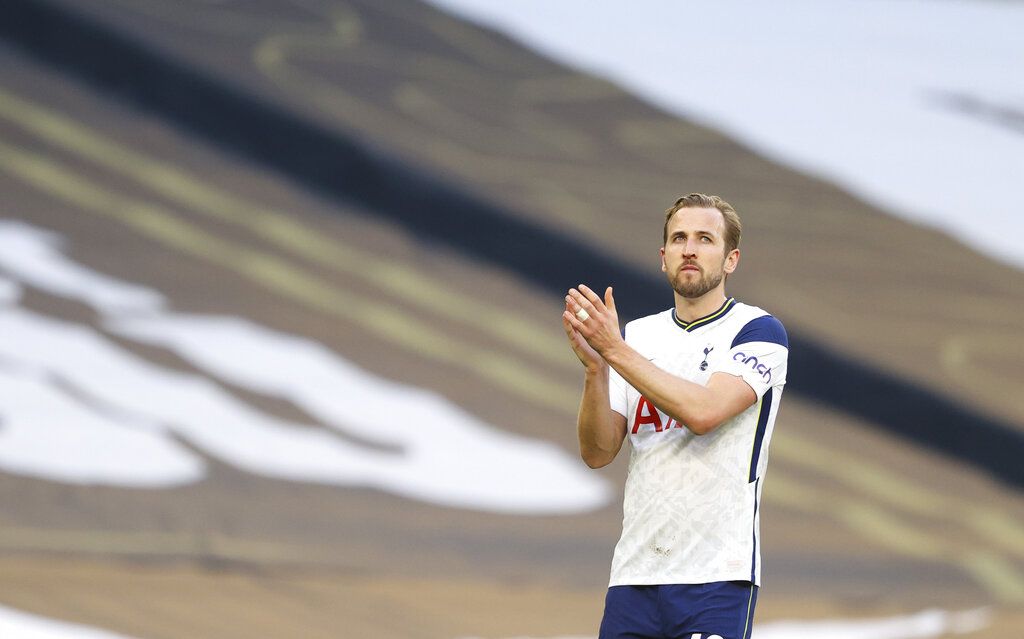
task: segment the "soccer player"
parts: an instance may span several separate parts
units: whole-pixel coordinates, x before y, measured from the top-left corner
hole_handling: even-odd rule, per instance
[[[674,292],[673,308],[628,323],[621,334],[611,286],[602,298],[583,284],[567,292],[563,323],[571,347],[585,368],[585,383],[577,424],[582,459],[592,468],[604,467],[615,458],[627,436],[632,446],[625,489],[622,534],[614,553],[599,638],[749,639],[760,576],[759,507],[770,439],[787,375],[788,337],[781,323],[765,311],[725,296],[726,279],[739,266],[741,225],[734,208],[718,197],[695,193],[679,199],[666,213],[660,264]]]

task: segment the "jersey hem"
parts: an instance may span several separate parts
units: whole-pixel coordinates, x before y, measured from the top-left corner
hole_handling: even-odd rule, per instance
[[[738,581],[751,582],[751,576],[749,571],[732,572],[698,577],[690,575],[685,575],[662,577],[648,576],[614,579],[609,580],[608,587],[619,586],[639,586],[684,584],[689,585],[710,583],[726,581]],[[758,574],[752,584],[759,587],[761,580]]]

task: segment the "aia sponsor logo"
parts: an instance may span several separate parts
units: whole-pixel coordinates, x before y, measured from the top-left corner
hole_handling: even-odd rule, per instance
[[[757,357],[753,355],[748,355],[742,352],[737,352],[733,357],[734,360],[750,366],[754,371],[761,375],[764,380],[768,383],[770,383],[772,379],[771,369],[764,364],[759,362]]]
[[[653,404],[643,396],[641,396],[636,410],[633,427],[631,431],[632,434],[637,434],[641,426],[649,424],[653,426],[655,432],[660,432],[670,430],[676,428],[686,428],[681,424],[668,416],[663,416]]]

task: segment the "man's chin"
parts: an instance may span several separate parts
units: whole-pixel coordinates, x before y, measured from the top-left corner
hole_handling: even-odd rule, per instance
[[[696,299],[701,297],[707,293],[710,290],[700,286],[677,286],[673,288],[679,295],[686,299]]]
[[[722,280],[714,282],[709,282],[705,279],[695,282],[684,282],[681,278],[677,278],[671,282],[674,291],[685,299],[698,299],[716,288]]]

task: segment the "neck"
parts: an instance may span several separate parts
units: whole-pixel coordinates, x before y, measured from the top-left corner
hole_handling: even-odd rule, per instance
[[[710,314],[719,309],[725,302],[727,298],[723,286],[709,292],[698,298],[686,298],[675,292],[675,312],[677,317],[684,322],[690,322]]]

